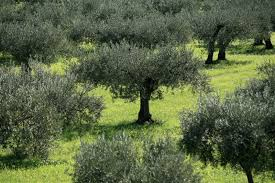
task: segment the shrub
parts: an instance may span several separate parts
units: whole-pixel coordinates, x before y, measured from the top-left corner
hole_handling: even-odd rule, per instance
[[[137,167],[137,156],[136,152],[134,148],[133,141],[129,137],[122,135],[124,136],[117,136],[110,140],[109,140],[104,137],[99,137],[95,143],[91,144],[87,144],[85,143],[81,144],[80,152],[76,155],[76,162],[74,167],[75,171],[73,175],[73,181],[79,183],[86,183],[90,182],[99,183],[122,182],[122,183],[131,182],[131,176],[136,172],[134,172]]]
[[[196,155],[205,163],[219,164],[223,166],[230,165],[234,168],[241,168],[247,176],[249,183],[253,182],[252,172],[258,172],[270,169],[272,155],[275,151],[274,146],[274,140],[267,135],[266,130],[266,121],[274,121],[274,107],[272,108],[266,103],[255,101],[252,99],[243,95],[238,95],[236,96],[228,96],[222,103],[218,97],[210,97],[200,102],[198,111],[194,112],[188,112],[184,113],[182,118],[183,136],[183,144],[187,152],[191,154]]]
[[[80,150],[76,157],[76,162],[74,166],[75,171],[73,175],[73,181],[78,183],[85,182],[105,182],[103,183],[112,182],[141,182],[145,183],[158,182],[170,182],[174,183],[181,182],[200,182],[200,178],[193,171],[192,166],[184,161],[184,157],[181,152],[178,151],[175,146],[171,145],[172,141],[166,140],[160,140],[156,142],[150,141],[143,141],[144,145],[142,149],[139,148],[139,143],[135,143],[132,139],[125,135],[118,135],[109,140],[104,137],[98,138],[96,142],[92,144],[82,143]]]
[[[0,145],[9,148],[19,157],[32,157],[47,158],[48,153],[53,142],[67,125],[70,124],[76,123],[75,120],[84,116],[92,120],[91,122],[98,118],[102,107],[101,101],[96,98],[87,96],[86,93],[78,93],[75,89],[74,77],[72,76],[62,77],[50,74],[41,70],[35,70],[32,75],[24,73],[17,73],[10,71],[6,68],[0,69],[0,119]]]
[[[141,182],[156,183],[165,183],[169,182],[176,183],[196,183],[200,182],[200,177],[193,171],[193,167],[189,163],[185,162],[185,158],[183,153],[178,150],[175,143],[173,142],[171,138],[165,138],[159,140],[156,142],[150,141],[145,143],[144,149],[143,162],[143,169],[141,177],[143,178]]]

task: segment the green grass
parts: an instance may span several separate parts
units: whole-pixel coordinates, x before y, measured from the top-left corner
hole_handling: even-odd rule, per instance
[[[70,174],[72,171],[73,158],[79,147],[81,140],[89,141],[93,140],[97,135],[104,133],[111,135],[120,131],[126,131],[136,137],[152,135],[157,137],[164,133],[175,136],[180,137],[180,132],[179,113],[184,110],[189,109],[196,109],[196,105],[199,94],[193,92],[190,87],[165,92],[163,100],[151,101],[151,112],[153,116],[159,123],[151,125],[140,126],[133,124],[137,117],[139,102],[128,103],[120,99],[113,100],[109,92],[101,88],[95,89],[92,93],[99,96],[103,96],[106,107],[98,124],[91,130],[84,133],[80,136],[75,132],[68,132],[57,142],[57,146],[52,152],[50,156],[50,161],[42,165],[36,162],[26,161],[19,162],[10,158],[9,153],[4,150],[0,151],[0,182],[32,183],[45,182],[71,182]],[[233,92],[235,88],[246,83],[249,79],[257,77],[257,73],[256,68],[263,63],[269,61],[275,62],[275,50],[266,51],[261,47],[255,48],[251,48],[252,40],[244,42],[235,42],[228,50],[227,60],[215,65],[206,67],[204,70],[209,77],[211,85],[216,92],[223,96],[227,93]],[[200,162],[194,163],[196,170],[203,175],[203,181],[207,183],[246,183],[246,177],[242,172],[233,170],[229,167],[225,168],[208,166],[204,167]],[[198,57],[206,58],[206,51],[198,44],[196,43],[189,46],[191,47]],[[64,73],[66,66],[66,62],[62,60],[51,66],[52,71]],[[256,176],[256,182],[270,183],[275,181],[268,176],[262,174]],[[273,43],[275,43],[275,34],[273,36]]]

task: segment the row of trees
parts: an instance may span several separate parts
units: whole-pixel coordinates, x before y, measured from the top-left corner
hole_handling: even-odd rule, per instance
[[[185,47],[193,37],[204,41],[208,48],[209,56],[206,63],[212,63],[215,44],[217,42],[220,50],[219,59],[225,59],[225,50],[234,39],[254,38],[269,34],[271,30],[272,11],[268,8],[274,5],[273,1],[256,0],[250,1],[221,1],[207,0],[201,1],[179,0],[108,0],[100,1],[96,0],[32,1],[12,1],[2,0],[0,10],[0,51],[11,54],[18,63],[22,64],[22,73],[1,70],[1,99],[0,128],[3,135],[0,140],[1,145],[14,149],[15,154],[46,156],[48,151],[40,151],[43,147],[47,150],[50,143],[67,124],[76,121],[75,116],[81,120],[94,121],[102,109],[102,103],[97,99],[88,95],[86,90],[80,93],[75,87],[75,83],[88,81],[96,85],[106,86],[115,96],[132,101],[140,97],[140,109],[137,122],[141,124],[148,122],[153,122],[149,108],[149,99],[162,97],[161,86],[173,88],[188,84],[205,89],[207,88],[206,77],[199,72],[202,63]],[[77,56],[81,62],[72,69],[76,76],[53,76],[47,73],[43,74],[30,66],[29,60],[34,58],[40,61],[53,60],[54,55],[69,56]],[[228,119],[219,119],[226,109],[231,109],[231,98],[228,103],[219,105],[213,112],[217,113],[217,120],[211,118],[209,124],[216,121],[223,122],[227,128]],[[96,48],[92,50],[86,50],[78,49],[78,43],[85,41],[96,43]],[[243,101],[244,105],[236,106],[236,112],[246,110],[244,106],[248,107],[252,105],[238,96],[233,102]],[[213,137],[219,138],[218,134],[224,134],[227,129],[220,125],[221,129],[216,130],[212,125]],[[186,135],[190,131],[196,133],[196,127],[191,125],[183,129]],[[241,165],[246,172],[254,167],[250,165]],[[209,152],[204,149],[200,152],[207,152],[211,160],[212,148]],[[221,155],[222,162],[230,162]],[[45,133],[39,133],[40,129],[45,129]],[[256,107],[246,114],[252,114]],[[246,154],[240,154],[241,158],[246,157]],[[207,105],[206,112],[212,108]],[[40,140],[46,133],[44,141]],[[195,138],[195,133],[189,136]],[[253,97],[247,101],[254,101]],[[193,142],[187,139],[186,143]],[[236,126],[244,124],[240,122]]]
[[[254,38],[261,41],[265,39],[266,49],[274,49],[270,39],[274,20],[274,1],[270,0],[243,0],[245,1],[233,0],[229,1],[223,0],[220,1],[204,0],[198,10],[192,11],[189,19],[193,31],[196,38],[203,41],[207,48],[208,52],[208,57],[205,63],[209,64],[213,63],[213,56],[215,49],[215,43],[219,49],[218,60],[226,60],[226,50],[231,42],[237,39],[245,39]]]
[[[184,46],[191,40],[191,35],[204,42],[208,49],[208,57],[206,63],[213,63],[213,55],[216,42],[219,48],[219,60],[226,59],[226,49],[231,42],[236,39],[259,38],[268,40],[272,26],[274,1],[266,0],[240,1],[236,0],[228,1],[216,1],[210,0],[198,1],[182,0],[172,1],[152,0],[148,1],[142,0],[135,1],[109,0],[99,2],[98,0],[78,1],[74,0],[62,1],[49,0],[45,1],[7,1],[3,0],[0,17],[0,50],[4,51],[13,55],[16,61],[22,64],[22,68],[27,72],[31,70],[28,60],[35,57],[42,61],[52,60],[52,56],[57,55],[69,56],[76,55],[81,57],[81,64],[76,70],[80,80],[91,81],[97,84],[105,86],[110,89],[114,96],[132,100],[140,96],[141,106],[137,122],[142,124],[147,121],[152,121],[149,109],[149,102],[151,98],[161,98],[160,86],[175,87],[183,84],[190,83],[196,86],[205,84],[205,77],[198,73],[200,65],[197,60]],[[82,41],[94,42],[97,46],[96,50],[85,52],[77,50],[76,44]],[[178,47],[183,49],[174,49]]]
[[[72,1],[64,2],[47,1],[43,3],[16,3],[8,2],[3,8],[4,15],[13,14],[8,17],[2,16],[1,46],[2,50],[12,54],[16,60],[22,63],[25,71],[30,71],[28,59],[32,57],[39,57],[43,61],[60,47],[65,48],[77,42],[86,40],[95,42],[97,46],[96,50],[86,52],[80,56],[82,61],[75,71],[81,81],[90,81],[96,84],[105,86],[111,90],[115,97],[120,97],[134,101],[139,95],[141,103],[137,122],[141,124],[152,121],[149,109],[149,101],[151,97],[160,98],[162,92],[159,86],[175,87],[186,83],[190,83],[197,86],[204,83],[201,75],[198,70],[200,65],[197,59],[193,57],[191,52],[185,49],[184,46],[189,38],[190,32],[187,26],[188,22],[183,20],[185,13],[180,11],[182,8],[175,9],[168,4],[162,4],[161,1],[135,1],[131,0],[125,1],[109,1],[99,2],[94,0],[86,1]],[[179,51],[175,48],[180,45],[184,47]],[[186,4],[179,1],[179,6],[182,7]],[[49,9],[53,9],[56,15],[49,12]],[[19,29],[21,34],[16,33]],[[74,17],[70,16],[74,12]],[[69,44],[64,46],[64,42]]]

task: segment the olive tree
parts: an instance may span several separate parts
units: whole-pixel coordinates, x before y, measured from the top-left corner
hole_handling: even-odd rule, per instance
[[[3,32],[4,36],[1,40],[2,49],[7,52],[13,55],[16,61],[23,65],[25,71],[31,70],[29,63],[29,59],[33,57],[40,56],[44,57],[43,60],[44,60],[46,56],[53,54],[56,50],[55,50],[62,40],[62,37],[59,30],[55,28],[49,23],[42,24],[38,24],[31,22],[27,22],[29,23],[23,22],[25,23],[15,23],[17,24],[12,23],[6,24]]]
[[[275,105],[275,87],[274,66],[267,64],[259,68],[264,75],[264,79],[251,81],[246,88],[240,88],[233,94],[228,96],[222,101],[219,97],[211,96],[201,100],[197,111],[189,112],[184,112],[182,116],[183,142],[186,151],[191,154],[196,155],[205,163],[219,164],[225,166],[228,164],[235,168],[242,168],[246,175],[249,183],[253,183],[253,179],[252,172],[259,172],[267,170],[274,170],[275,140],[274,136],[275,128],[274,130],[275,117],[274,113]]]
[[[193,31],[196,38],[203,41],[203,42],[207,47],[208,53],[208,57],[205,63],[209,64],[213,63],[213,58],[215,47],[216,42],[219,49],[218,60],[226,60],[226,49],[231,42],[237,39],[243,39],[255,37],[255,32],[259,32],[258,27],[258,24],[262,22],[256,18],[258,13],[254,12],[254,6],[261,6],[255,2],[247,1],[239,1],[237,0],[229,1],[222,0],[224,1],[205,0],[201,5],[201,9],[194,9],[189,17],[190,23]]]
[[[75,76],[71,75],[64,77],[53,75],[39,69],[33,70],[33,75],[23,72],[19,73],[3,67],[0,71],[0,146],[10,148],[15,155],[19,157],[30,157],[47,158],[49,150],[64,128],[71,127],[81,120],[87,120],[91,123],[95,122],[99,115],[102,109],[102,104],[100,99],[88,95],[84,90],[76,90],[75,85]]]
[[[78,66],[77,71],[82,79],[91,81],[96,84],[106,86],[115,96],[133,101],[139,97],[140,99],[140,109],[137,122],[141,124],[148,122],[153,122],[151,116],[149,108],[149,102],[152,97],[157,98],[162,98],[162,93],[161,86],[165,86],[174,88],[183,84],[188,83],[199,85],[201,80],[202,80],[198,70],[199,66],[198,62],[195,61],[191,53],[184,51],[178,51],[173,47],[169,46],[165,47],[160,47],[155,50],[152,50],[148,48],[141,48],[124,42],[119,44],[105,45],[101,47]]]
[[[134,11],[128,11],[128,7],[122,6],[117,9],[115,5],[103,4],[100,7],[112,9],[107,11],[100,11],[95,16],[98,23],[90,35],[90,38],[100,43],[95,52],[84,58],[76,70],[80,75],[80,79],[91,81],[99,85],[107,86],[115,97],[119,97],[133,101],[139,97],[140,99],[140,110],[137,122],[141,124],[148,122],[153,122],[149,109],[149,102],[151,98],[161,98],[161,86],[174,87],[187,83],[198,84],[201,77],[198,70],[199,64],[190,52],[183,47],[189,37],[189,32],[183,17],[184,13],[171,14],[171,13],[164,14],[147,5],[139,4],[137,2],[131,5]],[[176,47],[178,43],[182,43],[182,49]],[[105,1],[111,3],[115,1]]]
[[[44,21],[37,15],[36,11],[33,10],[33,6],[28,4],[17,5],[16,3],[12,3],[2,8],[5,10],[0,16],[1,32],[0,42],[0,46],[1,50],[11,54],[15,59],[18,63],[22,64],[24,70],[27,71],[31,70],[29,63],[29,59],[39,56],[43,59],[40,60],[45,61],[47,57],[54,55],[63,42],[64,38],[61,30],[50,21]]]
[[[253,183],[253,179],[252,172],[255,171],[257,172],[266,170],[266,168],[270,163],[272,153],[274,153],[274,141],[267,136],[264,125],[266,121],[273,120],[274,122],[274,114],[272,120],[272,110],[262,103],[258,103],[254,102],[250,99],[239,97],[228,98],[223,102],[221,102],[215,97],[213,98],[209,98],[200,103],[199,110],[196,112],[185,113],[182,118],[183,134],[183,143],[187,152],[191,154],[198,155],[201,160],[206,163],[208,162],[225,166],[228,164],[238,169],[240,166],[247,176],[248,182]]]
[[[269,0],[254,0],[250,3],[252,8],[251,13],[251,17],[253,17],[255,23],[252,30],[255,38],[254,44],[252,45],[256,46],[259,45],[263,45],[265,42],[265,48],[268,49],[273,49],[273,45],[270,38],[271,37],[272,27],[272,21],[274,2]]]

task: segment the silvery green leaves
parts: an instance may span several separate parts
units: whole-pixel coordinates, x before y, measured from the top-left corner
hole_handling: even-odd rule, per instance
[[[241,167],[248,177],[250,183],[252,179],[252,171],[260,172],[259,171],[273,170],[274,162],[275,145],[274,131],[275,133],[274,124],[275,120],[274,111],[275,107],[274,90],[274,66],[267,64],[259,68],[264,73],[265,77],[260,80],[252,80],[247,87],[238,89],[235,93],[227,96],[222,100],[216,96],[208,96],[199,102],[198,112],[184,112],[182,115],[183,143],[186,151],[191,154],[198,155],[203,162],[208,163],[219,164],[223,166],[229,165],[235,168]]]
[[[93,53],[92,53],[81,62],[77,69],[80,79],[89,80],[97,84],[103,85],[109,88],[116,97],[128,98],[129,99],[136,99],[139,95],[140,90],[144,87],[144,81],[149,78],[154,81],[152,88],[154,92],[158,90],[160,86],[175,87],[187,83],[199,84],[201,77],[198,70],[201,65],[193,57],[191,53],[186,50],[178,50],[174,46],[158,47],[156,49],[142,48],[137,46],[123,41],[121,44],[104,44]]]
[[[85,120],[90,123],[94,123],[98,118],[103,107],[100,99],[88,95],[88,90],[82,89],[77,91],[75,87],[75,78],[73,75],[61,76],[53,75],[40,69],[33,70],[33,74],[23,72],[17,73],[7,68],[0,69],[0,128],[0,145],[11,149],[16,156],[21,157],[32,157],[47,158],[49,152],[53,142],[65,128],[71,128],[78,125]]]
[[[201,179],[194,171],[192,165],[185,161],[184,153],[180,152],[174,142],[170,139],[166,138],[155,141],[151,140],[144,140],[140,142],[135,141],[127,135],[123,134],[121,135],[116,135],[112,138],[108,138],[104,136],[98,138],[95,142],[90,144],[84,143],[81,144],[80,150],[76,157],[76,162],[74,165],[73,181],[78,183],[95,182],[102,182],[113,183],[117,182],[128,183],[134,182],[153,183],[165,183],[169,182],[178,183],[199,183]]]
[[[182,16],[182,12],[178,10],[176,14],[168,13],[163,13],[155,8],[151,1],[144,2],[128,0],[129,1],[117,1],[107,0],[100,3],[92,1],[83,2],[83,10],[80,10],[79,18],[75,22],[75,26],[72,27],[71,34],[72,38],[77,40],[86,39],[96,41],[100,43],[118,43],[123,40],[148,47],[154,47],[158,44],[165,44],[171,41],[176,42],[185,42],[190,36],[190,30],[187,25],[187,20]]]

